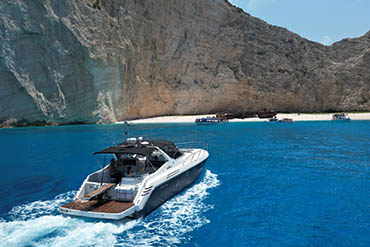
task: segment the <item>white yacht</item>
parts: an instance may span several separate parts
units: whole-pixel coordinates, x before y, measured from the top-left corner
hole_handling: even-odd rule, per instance
[[[228,119],[221,118],[217,117],[208,117],[204,118],[197,118],[195,121],[196,124],[199,125],[209,125],[220,124],[224,124],[229,122]]]
[[[347,116],[349,115],[342,113],[338,114],[334,114],[332,117],[332,120],[335,121],[348,121],[352,120]]]
[[[93,154],[112,155],[112,159],[110,164],[95,172],[87,176],[76,195],[73,201],[61,206],[58,210],[65,214],[76,216],[119,220],[125,218],[135,218],[144,217],[153,211],[170,198],[195,182],[199,176],[209,155],[207,151],[203,149],[180,149],[175,146],[173,142],[168,141],[150,140],[144,140],[141,138],[128,138],[126,142],[105,149]]]

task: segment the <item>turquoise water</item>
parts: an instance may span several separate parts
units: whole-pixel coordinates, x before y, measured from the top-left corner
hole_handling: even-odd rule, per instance
[[[210,156],[203,173],[195,185],[170,200],[144,219],[126,222],[117,222],[61,216],[57,211],[58,206],[72,199],[87,174],[99,168],[92,152],[121,141],[125,137],[123,125],[97,125],[7,129],[0,129],[1,170],[0,191],[0,246],[370,246],[370,121],[353,121],[349,123],[325,122],[299,122],[292,124],[246,123],[233,123],[217,126],[198,126],[191,124],[176,124],[140,125],[129,127],[129,135],[172,140],[180,146],[199,146],[198,141],[208,144]]]

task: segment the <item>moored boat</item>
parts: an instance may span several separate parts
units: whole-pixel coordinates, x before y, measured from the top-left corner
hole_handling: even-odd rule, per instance
[[[268,122],[273,123],[294,123],[294,120],[290,118],[287,118],[279,119],[275,116],[271,118],[268,121]]]
[[[229,122],[228,119],[219,118],[215,117],[208,117],[204,118],[197,118],[195,121],[196,124],[199,125],[209,125],[220,124],[224,124]]]
[[[168,141],[148,140],[129,138],[126,142],[105,149],[95,153],[95,155],[112,155],[112,159],[110,164],[95,172],[87,176],[76,195],[73,201],[61,206],[59,211],[65,214],[76,216],[119,220],[125,218],[137,218],[146,216],[170,198],[195,182],[199,176],[209,155],[207,151],[202,149],[180,149],[175,146],[173,142]]]
[[[277,121],[279,122],[290,123],[294,123],[294,120],[290,118],[284,118],[280,120]]]
[[[335,121],[348,121],[352,120],[347,116],[349,115],[342,113],[338,114],[334,114],[332,117],[332,120]]]
[[[275,116],[271,118],[267,121],[272,123],[279,122],[278,118]]]

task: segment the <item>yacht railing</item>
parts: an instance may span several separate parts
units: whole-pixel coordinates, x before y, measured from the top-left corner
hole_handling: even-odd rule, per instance
[[[183,167],[186,164],[193,162],[195,157],[198,157],[195,160],[199,159],[201,155],[201,154],[205,151],[201,149],[196,152],[192,152],[191,156],[190,154],[186,159],[185,158],[182,164]],[[189,160],[190,160],[190,162],[186,162]]]
[[[196,140],[194,141],[190,141],[176,142],[176,144],[180,149],[183,148],[189,149],[198,148],[208,150],[208,144],[200,140]]]

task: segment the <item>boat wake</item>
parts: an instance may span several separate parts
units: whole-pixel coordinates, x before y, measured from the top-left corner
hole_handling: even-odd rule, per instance
[[[0,219],[0,246],[154,246],[169,246],[186,242],[191,238],[186,234],[210,222],[204,215],[205,212],[213,208],[213,206],[205,202],[209,189],[216,187],[220,184],[217,175],[207,170],[202,180],[181,194],[168,201],[146,218],[127,222],[123,221],[105,221],[93,219],[77,218],[60,215],[57,210],[59,206],[73,199],[75,191],[62,194],[58,196],[53,200],[45,201],[38,201],[15,207],[9,213],[9,219]]]

